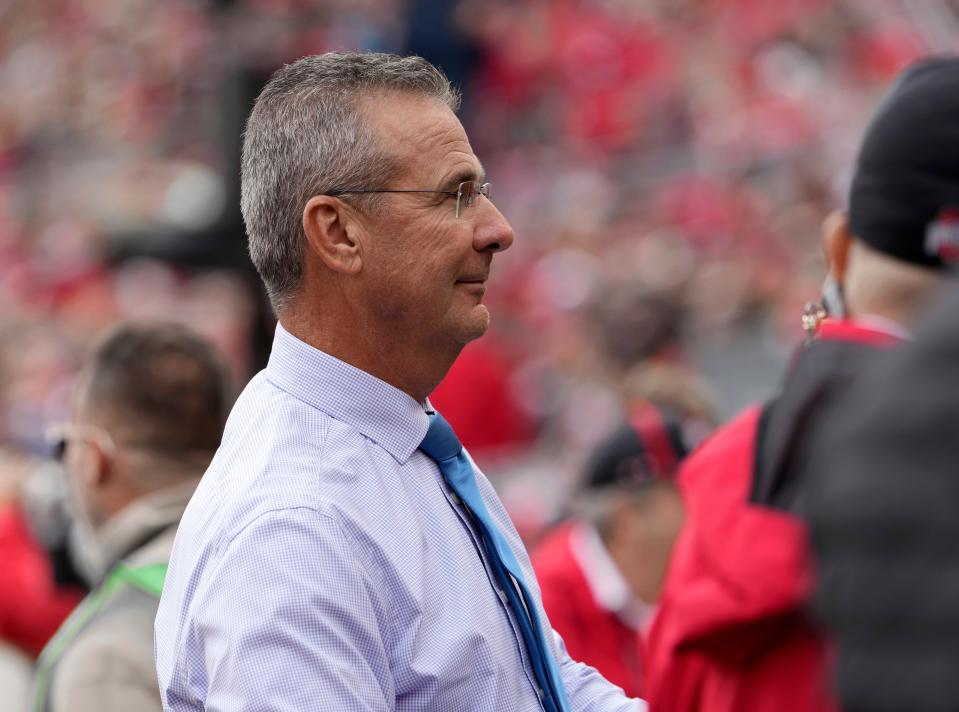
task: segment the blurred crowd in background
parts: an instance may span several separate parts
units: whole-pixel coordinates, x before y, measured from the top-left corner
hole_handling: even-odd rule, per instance
[[[238,206],[238,147],[242,123],[261,84],[277,66],[305,54],[355,49],[420,53],[442,68],[465,92],[462,118],[493,184],[493,198],[517,231],[516,245],[499,261],[487,299],[494,318],[490,335],[469,347],[435,397],[465,442],[505,488],[504,497],[528,533],[557,514],[570,487],[540,488],[543,476],[569,483],[587,451],[617,420],[623,395],[641,363],[701,372],[722,416],[768,392],[789,349],[799,340],[802,303],[817,296],[824,274],[818,246],[821,219],[841,201],[856,141],[877,96],[894,74],[919,56],[951,46],[959,31],[959,3],[898,0],[423,0],[166,0],[0,0],[0,440],[8,451],[43,456],[45,426],[67,417],[71,381],[93,337],[116,320],[161,317],[184,321],[220,347],[241,384],[264,363],[273,319],[248,260]]]

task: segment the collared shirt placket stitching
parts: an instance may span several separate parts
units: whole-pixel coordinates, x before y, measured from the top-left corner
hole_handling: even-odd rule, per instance
[[[531,669],[521,632],[514,618],[515,612],[511,610],[506,592],[499,585],[492,570],[484,547],[471,513],[464,506],[460,497],[445,482],[440,485],[446,499],[464,527],[483,565],[486,576],[497,597],[511,627],[526,677],[541,703],[546,694],[540,688]]]

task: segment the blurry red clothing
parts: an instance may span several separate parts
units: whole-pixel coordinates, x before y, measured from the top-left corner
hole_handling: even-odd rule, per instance
[[[674,549],[660,604],[648,636],[646,652],[646,692],[651,712],[827,712],[838,710],[830,685],[830,643],[811,623],[806,610],[814,579],[805,523],[798,513],[803,484],[796,476],[795,458],[803,457],[805,439],[818,408],[844,390],[864,361],[898,341],[892,329],[874,321],[875,328],[849,322],[824,322],[818,340],[797,354],[780,397],[766,406],[751,408],[720,429],[683,463],[678,480],[688,517]]]
[[[33,539],[22,516],[16,508],[9,506],[0,506],[0,556],[3,564],[0,570],[0,638],[14,645],[30,655],[35,657],[82,597],[82,592],[57,588],[54,583],[51,566],[46,556]]]
[[[651,628],[647,652],[647,698],[653,712],[805,712],[833,709],[824,672],[826,645],[802,614],[811,583],[804,524],[788,513],[748,503],[759,407],[741,414],[688,460],[680,479],[689,518],[677,542],[660,606]]]
[[[510,380],[512,366],[491,338],[487,336],[466,346],[444,379],[430,395],[430,400],[454,428],[463,445],[474,455],[493,450],[503,450],[528,443],[535,432],[529,417],[518,402],[512,391]]]
[[[765,41],[772,40],[800,24],[807,18],[829,4],[826,0],[780,0],[774,3],[763,0],[712,0],[713,11],[717,13],[722,21],[723,36],[728,37],[730,42],[743,47],[748,47]]]
[[[615,610],[619,605],[597,599],[596,584],[591,586],[581,555],[577,555],[577,534],[585,533],[579,528],[587,525],[565,524],[558,528],[544,539],[533,554],[532,561],[541,590],[543,604],[552,626],[562,637],[571,657],[595,668],[609,681],[623,688],[628,697],[640,697],[642,692],[641,639],[636,625],[625,622],[622,615]],[[623,598],[614,592],[613,597]]]

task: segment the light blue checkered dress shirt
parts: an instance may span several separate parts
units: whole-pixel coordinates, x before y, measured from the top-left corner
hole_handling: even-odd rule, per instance
[[[221,446],[188,507],[178,531],[156,623],[156,654],[159,683],[165,710],[177,711],[411,710],[524,712],[542,709],[518,627],[487,566],[476,535],[455,495],[447,487],[435,463],[417,449],[429,426],[425,409],[404,393],[374,377],[305,344],[278,326],[269,365],[246,387],[231,413]],[[558,635],[548,636],[575,710],[640,712],[646,704],[628,699],[590,667],[571,661]],[[488,480],[477,471],[479,487],[491,513],[514,550],[532,587],[541,620],[546,620],[534,574],[522,542]]]

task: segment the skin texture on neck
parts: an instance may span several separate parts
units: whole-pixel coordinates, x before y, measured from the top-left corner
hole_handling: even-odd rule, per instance
[[[830,272],[842,287],[846,310],[851,318],[870,316],[886,319],[908,330],[921,310],[941,289],[946,282],[940,271],[912,264],[876,251],[850,233],[847,216],[839,211],[828,216],[823,226],[823,246]]]
[[[406,393],[419,402],[423,401],[446,375],[465,344],[448,344],[444,349],[440,343],[434,348],[424,350],[409,342],[403,334],[373,319],[361,310],[348,303],[338,310],[305,311],[292,308],[279,319],[288,332],[302,341],[338,359],[372,375]],[[313,303],[323,303],[327,301],[321,298]],[[305,301],[310,297],[304,293]]]
[[[847,299],[853,314],[878,316],[892,321],[908,329],[926,304],[930,302],[943,285],[943,279],[939,271],[910,264],[887,256],[869,248],[858,240],[851,246],[846,278]]]
[[[440,191],[455,191],[460,181],[484,179],[483,168],[473,152],[460,122],[447,106],[433,99],[394,93],[369,96],[360,103],[377,139],[393,156],[400,169],[389,183],[363,188],[428,190],[436,193],[384,193],[377,209],[362,208],[345,197],[318,195],[308,201],[303,211],[304,246],[302,280],[296,295],[278,319],[297,338],[388,383],[422,402],[448,372],[464,345],[486,332],[490,316],[482,301],[494,253],[507,249],[513,241],[512,229],[492,203],[482,195],[457,218],[456,199]]]

